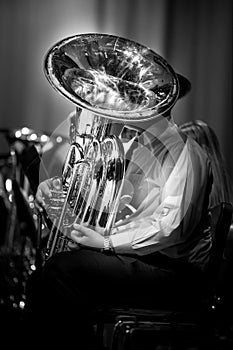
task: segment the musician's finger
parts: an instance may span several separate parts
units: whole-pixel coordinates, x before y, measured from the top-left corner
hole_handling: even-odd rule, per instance
[[[82,237],[83,236],[81,232],[80,234],[80,232],[76,230],[72,230],[70,235],[71,239],[75,241],[76,243],[80,243],[80,240]]]
[[[76,231],[80,232],[81,235],[87,235],[90,230],[89,228],[83,225],[80,225],[76,223],[74,223],[73,226]]]
[[[47,183],[48,187],[52,186],[53,187],[58,190],[60,190],[62,187],[62,182],[61,178],[57,177],[54,178],[50,181],[52,182]]]
[[[68,248],[71,250],[77,249],[76,250],[80,248],[80,247],[77,242],[71,241],[68,242]]]
[[[83,223],[82,225],[75,223],[73,225],[74,229],[80,232],[85,236],[90,237],[96,236],[96,234],[101,234],[102,236],[104,232],[104,228],[98,228],[93,226],[87,225],[89,224]]]
[[[37,201],[37,202],[42,203],[43,199],[42,192],[40,188],[39,187],[36,193],[36,197],[35,197]]]
[[[52,193],[51,195],[50,187],[50,183],[48,181],[44,181],[46,182],[41,183],[39,187],[39,189],[43,195],[50,197],[51,197]]]
[[[36,209],[39,209],[37,210],[42,211],[44,206],[45,206],[45,201],[44,201],[42,193],[40,189],[38,189],[36,194],[35,201],[34,201]]]

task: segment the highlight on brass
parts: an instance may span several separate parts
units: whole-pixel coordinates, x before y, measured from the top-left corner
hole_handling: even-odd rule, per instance
[[[173,70],[167,62],[159,55],[143,45],[127,39],[111,35],[103,34],[81,34],[66,38],[57,43],[48,51],[45,61],[45,74],[53,87],[77,105],[93,111],[97,114],[106,116],[113,119],[132,120],[144,120],[162,113],[171,107],[177,100],[179,89],[177,78]]]

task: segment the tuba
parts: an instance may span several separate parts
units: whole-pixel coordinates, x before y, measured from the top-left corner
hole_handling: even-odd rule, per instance
[[[52,223],[47,243],[45,255],[47,259],[54,254],[69,249],[69,231],[72,225],[76,222],[80,224],[85,223],[97,228],[103,228],[104,233],[109,234],[115,220],[121,198],[126,168],[124,144],[121,139],[122,129],[136,123],[155,118],[169,110],[177,100],[179,92],[179,84],[177,76],[171,67],[162,57],[143,45],[127,39],[112,35],[91,33],[76,35],[66,38],[57,43],[47,52],[44,63],[45,75],[52,87],[75,105],[75,109],[70,116],[70,144],[63,169],[61,178],[56,179],[47,211]]]

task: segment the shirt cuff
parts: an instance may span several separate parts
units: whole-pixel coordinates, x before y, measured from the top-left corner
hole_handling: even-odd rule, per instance
[[[127,233],[125,232],[123,233],[118,233],[110,235],[111,243],[112,248],[113,248],[116,253],[135,254],[134,249],[133,249],[129,238]]]

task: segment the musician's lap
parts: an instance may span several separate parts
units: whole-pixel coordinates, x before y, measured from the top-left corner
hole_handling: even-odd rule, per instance
[[[126,256],[108,255],[100,252],[87,249],[83,249],[76,251],[59,253],[48,260],[42,272],[38,271],[32,277],[28,284],[28,294],[27,296],[29,308],[34,310],[36,318],[40,315],[46,314],[47,319],[52,318],[56,323],[56,314],[60,317],[62,313],[67,316],[77,308],[76,321],[80,320],[83,321],[90,312],[96,308],[110,305],[113,306],[130,306],[141,307],[151,305],[151,307],[160,307],[165,303],[169,305],[171,297],[171,290],[174,297],[177,286],[181,289],[190,287],[190,281],[187,279],[188,275],[188,271],[184,269],[179,269],[175,264],[163,262],[158,264],[158,257],[155,256],[155,264],[151,263],[144,263],[143,258],[139,259]],[[31,298],[30,290],[32,285],[34,292],[36,283],[37,285],[38,297]]]

